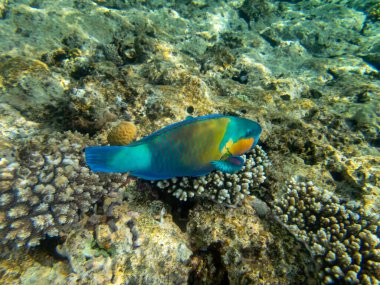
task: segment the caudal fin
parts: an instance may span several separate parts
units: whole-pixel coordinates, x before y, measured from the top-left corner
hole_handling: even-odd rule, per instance
[[[125,163],[128,150],[128,147],[122,146],[97,146],[93,147],[89,147],[85,148],[85,154],[86,162],[90,169],[95,172],[126,172],[130,171],[128,164]]]

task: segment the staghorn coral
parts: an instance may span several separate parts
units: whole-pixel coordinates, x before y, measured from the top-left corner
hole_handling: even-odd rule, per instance
[[[107,140],[110,145],[127,145],[131,143],[135,137],[137,131],[136,127],[133,123],[126,121],[122,121],[117,125],[112,128],[107,137]]]
[[[125,179],[122,175],[103,176],[92,173],[86,168],[82,152],[83,147],[87,143],[86,138],[77,133],[65,132],[67,133],[54,133],[47,135],[39,134],[30,139],[16,145],[5,144],[1,151],[0,166],[0,237],[2,245],[31,246],[39,245],[39,241],[46,235],[51,236],[58,236],[79,219],[81,213],[86,213],[99,198],[110,190],[117,189]]]
[[[195,178],[185,177],[159,181],[154,183],[158,188],[166,190],[181,201],[185,201],[196,196],[203,197],[222,203],[230,205],[236,205],[241,204],[242,200],[248,195],[251,195],[251,191],[256,188],[265,181],[266,177],[265,171],[268,166],[270,166],[270,161],[265,152],[260,146],[256,146],[251,152],[247,153],[247,156],[245,166],[238,172],[233,174],[223,173],[219,171],[213,172],[205,176]]]
[[[354,201],[346,202],[329,191],[317,188],[312,182],[298,183],[293,178],[287,185],[285,194],[282,198],[275,201],[275,210],[280,219],[296,237],[309,245],[314,256],[321,267],[320,276],[323,284],[358,284],[379,284],[380,276],[380,217],[376,214],[370,214]]]

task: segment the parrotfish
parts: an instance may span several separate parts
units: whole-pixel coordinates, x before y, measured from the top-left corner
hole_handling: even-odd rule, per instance
[[[215,170],[230,173],[238,171],[244,166],[244,160],[241,156],[253,148],[258,142],[262,129],[258,123],[249,119],[223,115],[208,115],[195,118],[191,117],[163,128],[140,140],[125,146],[97,146],[85,148],[86,161],[90,169],[95,172],[128,173],[132,176],[148,180],[159,180],[185,176],[195,177],[205,175]]]

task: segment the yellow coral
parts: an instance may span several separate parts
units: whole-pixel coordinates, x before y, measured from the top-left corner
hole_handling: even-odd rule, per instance
[[[136,126],[132,123],[127,121],[123,121],[119,123],[119,124],[112,128],[107,138],[109,144],[112,145],[127,145],[131,143],[135,137],[136,135],[136,130],[137,132]]]

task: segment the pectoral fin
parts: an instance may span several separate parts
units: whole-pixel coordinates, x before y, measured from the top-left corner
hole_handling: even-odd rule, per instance
[[[231,156],[224,160],[212,161],[211,164],[218,170],[222,172],[229,173],[233,173],[239,171],[244,165],[244,160],[242,157],[238,156]]]

